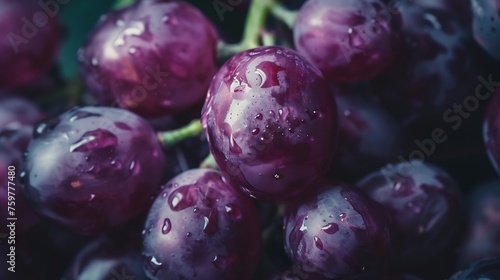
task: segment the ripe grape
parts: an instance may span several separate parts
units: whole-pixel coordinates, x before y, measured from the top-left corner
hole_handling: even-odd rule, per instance
[[[41,215],[82,234],[94,234],[106,231],[128,221],[150,206],[152,196],[162,183],[165,161],[160,145],[150,125],[144,120],[132,113],[121,109],[102,107],[76,107],[59,116],[42,122],[35,128],[34,139],[28,147],[26,154],[26,167],[24,191],[32,207]]]
[[[336,100],[339,113],[339,142],[337,151],[331,168],[333,175],[338,176],[345,180],[354,178],[356,180],[370,172],[392,161],[398,156],[401,138],[401,126],[393,117],[377,104],[364,96],[344,92],[336,95]]]
[[[472,5],[472,26],[475,40],[483,47],[483,49],[495,58],[500,60],[500,1],[496,0],[471,0]]]
[[[464,270],[459,272],[452,276],[449,280],[491,280],[500,279],[500,258],[493,259],[487,259],[476,262]]]
[[[468,231],[460,252],[460,259],[459,263],[461,267],[466,266],[481,259],[500,256],[500,243],[498,239],[500,232],[500,181],[491,181],[476,188],[468,197],[467,209],[468,217]]]
[[[140,252],[140,243],[139,238],[124,236],[101,236],[89,244],[76,255],[70,267],[62,278],[62,280],[82,280],[86,279],[99,280],[119,279],[148,280],[142,266],[142,260]]]
[[[444,258],[457,243],[462,234],[462,209],[460,192],[457,185],[446,172],[435,166],[418,161],[390,164],[378,171],[371,173],[360,181],[357,186],[372,198],[386,207],[392,219],[392,239],[395,251],[393,261],[398,269],[411,268],[427,265]]]
[[[455,127],[454,115],[459,115],[452,112],[454,103],[462,104],[466,96],[474,94],[478,83],[477,79],[479,72],[476,59],[471,50],[474,50],[473,43],[462,23],[442,10],[426,8],[413,3],[409,4],[404,2],[399,9],[402,19],[402,27],[403,45],[398,60],[388,72],[374,80],[372,90],[380,95],[385,106],[406,125],[416,122],[426,122],[434,129],[437,121],[444,120]]]
[[[257,263],[260,244],[260,231],[257,211],[249,198],[245,196],[237,189],[224,181],[219,171],[207,169],[193,169],[180,174],[168,182],[164,190],[156,199],[149,213],[143,233],[144,244],[143,251],[146,273],[151,279],[166,279],[170,280],[185,279],[225,280],[234,279],[250,279]]]
[[[0,88],[10,88],[24,85],[33,81],[44,73],[54,62],[59,51],[61,40],[61,26],[57,14],[49,15],[43,12],[42,8],[36,5],[36,1],[2,0],[0,6],[0,42],[0,65],[2,66],[0,72]]]
[[[111,12],[102,17],[98,25],[84,46],[80,49],[78,56],[82,73],[89,89],[101,104],[115,104],[147,117],[155,117],[176,114],[202,101],[205,97],[209,83],[216,70],[214,57],[217,41],[216,30],[202,13],[187,3],[174,1],[167,3],[136,4],[120,10]]]
[[[500,141],[500,109],[500,87],[498,87],[492,98],[489,102],[483,126],[483,135],[486,148],[489,157],[496,171],[500,174],[500,147],[498,144]]]
[[[367,80],[381,73],[389,66],[397,55],[399,44],[398,30],[394,27],[399,23],[398,14],[391,14],[385,4],[379,0],[355,0],[351,1],[333,0],[309,0],[301,7],[293,28],[295,45],[298,51],[314,62],[327,78],[340,82],[354,82]]]
[[[378,270],[382,269],[390,250],[390,242],[389,227],[385,211],[382,206],[375,202],[355,188],[342,183],[323,183],[320,188],[316,190],[315,195],[297,203],[290,204],[285,215],[285,249],[299,271],[294,275],[306,275],[305,279],[359,279],[357,277],[367,277]]]
[[[236,55],[223,65],[212,81],[203,110],[202,122],[206,132],[212,154],[225,177],[235,185],[240,187],[248,194],[259,199],[270,200],[286,200],[310,189],[312,185],[323,177],[326,172],[336,147],[337,131],[336,105],[333,94],[318,69],[293,50],[275,46],[255,48]]]

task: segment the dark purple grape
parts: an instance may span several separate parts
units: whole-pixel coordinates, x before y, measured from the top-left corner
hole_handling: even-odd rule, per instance
[[[500,257],[495,259],[488,259],[479,261],[473,264],[466,269],[462,271],[458,272],[452,276],[449,280],[493,280],[500,279]]]
[[[245,196],[232,186],[225,182],[219,171],[207,169],[194,169],[180,174],[168,182],[163,193],[158,196],[151,209],[143,232],[144,236],[144,243],[143,252],[145,267],[148,277],[154,279],[183,280],[192,279],[216,280],[243,279],[250,279],[257,263],[260,244],[260,231],[257,211],[249,198]]]
[[[399,153],[401,137],[401,126],[393,117],[377,104],[364,96],[358,96],[351,94],[336,94],[336,100],[338,109],[339,127],[339,137],[338,148],[331,169],[334,175],[343,179],[358,179],[370,172],[396,159]]]
[[[132,219],[150,206],[152,196],[162,183],[165,159],[159,143],[150,125],[144,120],[127,110],[103,107],[76,107],[59,116],[40,123],[35,129],[34,138],[26,151],[26,167],[24,191],[34,209],[42,215],[62,225],[82,234],[96,234],[118,226]]]
[[[488,53],[495,58],[500,60],[500,0],[470,0],[472,9],[472,26],[475,39],[482,47]]]
[[[393,261],[398,269],[410,269],[435,263],[442,258],[446,257],[456,245],[462,234],[462,226],[463,216],[460,191],[452,178],[443,170],[435,166],[418,161],[411,161],[387,166],[378,171],[374,172],[358,182],[357,186],[378,202],[385,206],[388,210],[392,219],[392,239],[395,251],[393,255]]]
[[[146,5],[133,5],[121,10],[111,12],[102,17],[94,32],[78,53],[82,73],[89,89],[101,104],[115,104],[133,111],[143,116],[152,117],[176,114],[202,101],[205,97],[210,81],[216,70],[214,57],[217,41],[217,35],[215,29],[202,13],[187,3],[174,1],[170,3],[153,3]]]
[[[82,280],[86,279],[99,280],[147,280],[142,264],[142,260],[140,252],[140,238],[126,237],[117,238],[114,236],[102,236],[93,241],[78,253],[73,262],[61,280]]]
[[[14,0],[2,0],[0,3],[0,38],[0,64],[2,68],[0,71],[0,88],[10,88],[26,84],[33,81],[44,73],[54,62],[58,54],[61,41],[60,34],[61,27],[57,13],[50,8],[45,11],[46,3],[42,1]],[[38,5],[35,3],[43,3]]]
[[[285,249],[294,263],[296,268],[295,275],[305,275],[304,279],[356,279],[361,276],[366,277],[377,271],[382,269],[390,250],[390,242],[389,227],[385,211],[382,206],[375,202],[355,188],[342,183],[323,183],[316,191],[315,195],[300,202],[295,202],[289,205],[285,217]]]
[[[0,217],[2,229],[6,229],[8,223],[7,219],[8,215],[8,205],[15,209],[14,215],[19,221],[16,225],[15,231],[18,236],[22,234],[37,222],[37,217],[29,207],[22,192],[19,177],[21,172],[22,166],[23,153],[32,137],[33,125],[42,119],[43,114],[35,105],[28,101],[17,97],[0,97],[0,207]],[[8,192],[14,193],[15,200],[8,201]],[[11,168],[11,176],[9,176],[9,165]]]
[[[459,115],[453,104],[462,104],[468,95],[473,95],[478,84],[477,78],[479,74],[476,58],[473,54],[473,41],[460,21],[441,10],[426,8],[415,3],[404,2],[399,8],[402,19],[402,34],[404,41],[397,63],[385,74],[375,80],[373,91],[380,95],[384,104],[406,125],[416,122],[428,122],[431,127],[435,128],[437,121],[444,121],[454,129],[462,123],[454,120]],[[467,105],[468,108],[477,105]],[[467,119],[462,116],[459,120]]]
[[[487,111],[485,117],[483,128],[483,135],[486,148],[489,157],[496,171],[500,174],[500,113],[500,87],[498,87],[488,105]]]
[[[266,200],[286,200],[310,189],[315,182],[322,179],[328,167],[336,147],[337,131],[336,105],[333,94],[318,69],[293,50],[280,47],[260,47],[236,55],[224,64],[213,80],[203,109],[202,122],[208,138],[210,148],[218,165],[226,178],[253,197]]]
[[[485,258],[500,257],[500,181],[491,181],[476,188],[468,197],[467,212],[469,216],[468,223],[468,230],[459,255],[459,265],[462,267],[472,264],[474,262]]]
[[[302,7],[299,12],[293,28],[295,45],[298,51],[306,56],[322,71],[325,77],[340,82],[354,82],[367,80],[383,72],[392,62],[397,55],[399,44],[398,30],[392,26],[399,24],[399,14],[392,14],[383,2],[379,0],[355,0],[351,1],[335,0],[309,0]]]

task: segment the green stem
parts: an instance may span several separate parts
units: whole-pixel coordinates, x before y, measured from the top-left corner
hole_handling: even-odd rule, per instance
[[[274,4],[271,10],[272,15],[279,19],[286,24],[289,28],[293,28],[294,23],[296,19],[298,12],[287,9],[287,8],[280,4]]]
[[[219,46],[219,52],[222,57],[227,57],[246,50],[254,48],[260,46],[260,39],[261,31],[265,25],[266,19],[272,8],[275,4],[277,0],[252,0],[249,12],[246,19],[245,27],[242,39],[240,43],[229,45],[222,43]]]
[[[200,136],[204,130],[199,119],[195,119],[185,126],[178,129],[173,130],[164,132],[158,132],[157,134],[158,138],[162,144],[166,147],[170,147],[188,138]]]
[[[113,5],[113,9],[116,10],[124,8],[133,4],[137,1],[133,0],[116,0]]]
[[[219,168],[215,160],[215,159],[211,153],[200,163],[200,168],[218,169],[220,169]]]

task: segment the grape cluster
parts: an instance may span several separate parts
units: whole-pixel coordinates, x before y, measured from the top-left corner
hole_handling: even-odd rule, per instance
[[[0,279],[48,279],[261,280],[469,280],[500,279],[500,51],[500,2],[496,0],[349,0],[226,0],[204,1],[156,0],[110,0],[97,23],[72,52],[77,74],[72,81],[58,54],[73,34],[62,32],[68,21],[75,21],[64,13],[73,6],[62,1],[0,0],[0,214],[4,231],[0,229]]]

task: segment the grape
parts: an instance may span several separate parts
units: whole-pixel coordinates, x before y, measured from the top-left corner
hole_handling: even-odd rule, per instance
[[[353,279],[358,276],[367,276],[382,268],[387,259],[390,248],[390,239],[388,222],[384,208],[366,196],[358,190],[343,183],[323,183],[316,191],[314,196],[308,198],[303,201],[289,204],[285,217],[285,249],[299,271],[295,275],[305,274],[304,279]]]
[[[166,279],[170,280],[185,279],[223,280],[232,279],[250,279],[257,263],[260,244],[260,238],[258,214],[251,200],[241,193],[235,188],[224,181],[219,171],[206,169],[193,169],[180,174],[168,182],[162,194],[157,197],[149,213],[143,233],[144,245],[143,252],[147,276],[153,279]]]
[[[446,172],[435,166],[418,161],[404,162],[395,165],[390,164],[378,171],[371,173],[360,181],[357,186],[387,208],[392,218],[392,239],[395,251],[393,260],[397,269],[410,269],[431,264],[436,261],[444,258],[457,243],[462,231],[462,209],[460,192],[456,184]]]
[[[495,257],[500,257],[500,244],[499,240],[500,232],[500,181],[491,181],[474,189],[473,193],[468,196],[467,212],[469,215],[469,228],[460,253],[460,266],[465,266],[481,259]]]
[[[488,259],[479,261],[473,264],[466,269],[453,275],[449,280],[494,280],[500,278],[500,257],[495,259]]]
[[[140,251],[139,238],[112,236],[101,236],[86,246],[75,258],[72,264],[66,273],[62,280],[83,280],[87,279],[98,280],[120,279],[147,280],[147,278],[142,267],[142,261]]]
[[[212,81],[202,113],[202,122],[205,129],[211,151],[219,167],[227,179],[253,197],[266,200],[287,200],[307,190],[326,173],[336,146],[337,130],[336,107],[333,94],[318,70],[304,58],[292,50],[280,47],[261,47],[238,54],[225,63]]]
[[[100,22],[86,43],[79,51],[78,56],[82,74],[89,89],[101,104],[115,104],[133,111],[145,117],[156,117],[178,113],[202,101],[205,97],[210,81],[216,70],[214,57],[217,41],[217,35],[215,29],[203,14],[187,3],[179,2],[155,3],[133,5],[121,10],[111,12],[102,17]]]
[[[35,105],[28,101],[17,97],[8,97],[4,96],[0,98],[0,203],[1,207],[0,212],[0,219],[4,229],[6,229],[8,213],[8,192],[14,193],[15,200],[13,206],[11,202],[11,206],[15,209],[15,216],[23,223],[17,223],[16,230],[17,235],[21,235],[37,222],[37,217],[29,207],[24,197],[20,188],[19,175],[24,151],[32,137],[31,137],[34,124],[43,118],[43,114]],[[9,166],[15,167],[9,176]],[[9,177],[14,179],[10,181]]]
[[[293,28],[295,45],[298,51],[314,62],[327,78],[340,82],[355,82],[369,79],[383,72],[392,62],[397,55],[399,43],[398,30],[391,25],[399,24],[398,14],[392,15],[381,0],[357,0],[351,1],[333,0],[309,0],[301,7]]]
[[[500,148],[498,145],[500,138],[500,125],[499,127],[500,119],[500,111],[498,110],[500,107],[500,87],[498,87],[492,98],[489,102],[487,110],[485,117],[483,128],[483,136],[486,147],[487,152],[490,159],[496,171],[500,174]]]
[[[40,6],[36,5],[36,1],[2,0],[0,4],[0,40],[0,64],[3,68],[0,72],[0,88],[10,88],[26,84],[33,81],[44,73],[54,62],[58,54],[61,41],[60,31],[62,27],[56,14],[48,15]]]
[[[139,214],[151,205],[151,197],[161,184],[165,159],[158,141],[152,129],[147,122],[126,110],[103,107],[76,107],[61,115],[38,124],[34,132],[34,139],[28,147],[26,154],[26,167],[24,192],[32,206],[38,213],[62,225],[82,234],[96,234],[121,225]]]
[[[495,58],[500,60],[500,1],[496,0],[471,0],[472,12],[472,26],[475,40],[483,47],[483,49]]]
[[[374,102],[365,97],[343,92],[343,94],[337,94],[336,98],[339,114],[339,142],[337,152],[334,158],[333,164],[331,169],[333,174],[337,176],[342,176],[342,179],[353,178],[357,179],[395,159],[398,155],[401,138],[401,128],[399,123],[389,114]]]
[[[476,57],[472,54],[473,44],[461,22],[452,17],[447,13],[439,10],[424,8],[415,4],[403,4],[400,9],[402,20],[402,30],[404,42],[398,61],[387,73],[376,79],[373,83],[373,91],[380,95],[385,106],[406,125],[416,122],[422,123],[426,122],[434,129],[437,121],[444,120],[456,127],[455,115],[452,111],[454,103],[462,104],[466,96],[474,94],[478,83],[477,78],[479,74]]]

